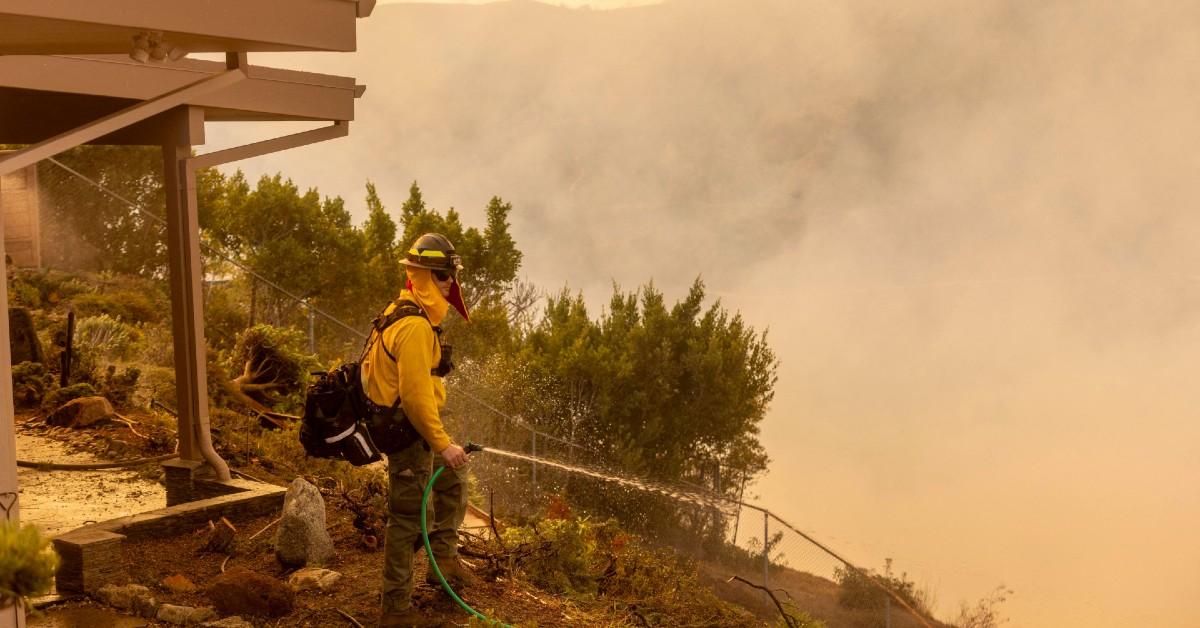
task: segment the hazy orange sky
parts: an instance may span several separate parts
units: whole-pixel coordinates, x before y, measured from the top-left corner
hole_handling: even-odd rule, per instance
[[[572,8],[615,9],[633,6],[657,4],[662,0],[553,0],[542,3],[549,5]],[[469,5],[494,3],[498,0],[379,0],[379,4],[412,4],[417,3],[446,4],[465,4]]]
[[[301,184],[345,197],[360,220],[363,180],[375,180],[388,207],[397,208],[415,179],[435,208],[456,207],[472,225],[493,193],[514,202],[513,234],[524,251],[527,278],[548,289],[569,285],[599,307],[616,281],[628,290],[651,279],[673,300],[699,275],[715,297],[769,334],[782,363],[775,401],[762,427],[771,472],[751,490],[762,503],[867,567],[882,568],[885,557],[936,593],[945,617],[1003,582],[1017,591],[1005,609],[1014,626],[1200,626],[1200,387],[1192,381],[1200,371],[1200,154],[1200,5],[1180,1],[1120,6],[1047,2],[907,3],[679,0],[667,6],[605,11],[600,22],[567,10],[511,12],[521,20],[546,20],[523,30],[498,10],[447,14],[385,3],[359,25],[361,53],[304,57],[303,67],[353,76],[368,85],[349,138],[240,164],[251,176],[281,170]],[[265,129],[213,127],[213,143],[243,141]]]

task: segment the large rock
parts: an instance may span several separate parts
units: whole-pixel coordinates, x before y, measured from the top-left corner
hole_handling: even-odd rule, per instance
[[[206,594],[221,615],[246,615],[264,617],[280,617],[289,614],[293,608],[294,594],[288,586],[273,578],[238,567],[234,567],[213,580],[206,589]]]
[[[324,565],[333,554],[332,541],[326,529],[326,513],[323,498],[317,488],[301,478],[296,478],[285,494],[281,518],[275,538],[275,550],[277,559],[284,565],[290,567],[317,566]]]
[[[320,568],[304,568],[293,573],[288,579],[288,584],[296,591],[318,590],[324,592],[328,592],[333,590],[342,576],[339,572]]]
[[[46,418],[47,423],[55,426],[81,428],[115,416],[115,410],[109,401],[103,397],[98,396],[75,398],[60,407]]]
[[[121,585],[110,584],[103,587],[97,591],[96,595],[102,602],[119,609],[131,611],[143,617],[152,618],[156,615],[159,605],[157,599],[153,597],[147,587],[135,584]]]
[[[9,320],[11,364],[15,365],[26,361],[40,363],[45,363],[45,355],[37,333],[32,316],[28,309],[20,307],[9,308]]]

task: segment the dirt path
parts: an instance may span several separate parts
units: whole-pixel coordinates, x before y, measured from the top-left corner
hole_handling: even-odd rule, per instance
[[[136,470],[121,469],[88,471],[46,471],[28,468],[18,468],[21,516],[22,521],[35,524],[44,534],[55,536],[89,523],[166,507],[165,488],[156,481],[147,479]],[[17,457],[22,460],[59,463],[91,463],[108,461],[87,453],[70,451],[72,447],[46,436],[17,432]]]

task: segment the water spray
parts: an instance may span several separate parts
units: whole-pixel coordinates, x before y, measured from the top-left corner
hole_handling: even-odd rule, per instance
[[[471,615],[484,621],[491,625],[494,621],[504,628],[513,628],[511,626],[502,622],[497,622],[470,607],[452,589],[438,566],[431,547],[426,520],[427,506],[435,481],[446,468],[444,464],[434,471],[425,488],[421,502],[420,517],[422,536],[430,566],[445,591],[457,604]],[[485,451],[484,447],[475,443],[469,442],[463,449],[467,454]]]
[[[727,500],[709,497],[645,480],[636,480],[560,463],[553,461],[499,449],[486,449],[481,445],[469,442],[463,449],[467,453],[490,451],[505,457],[535,462],[630,488],[663,495],[699,506],[719,508],[728,505]],[[485,621],[494,621],[471,608],[452,590],[436,563],[429,540],[426,520],[427,506],[434,482],[446,468],[443,464],[432,475],[425,489],[421,505],[421,529],[430,567],[437,576],[444,589],[457,604],[473,616]],[[501,623],[504,628],[511,628],[511,626]]]

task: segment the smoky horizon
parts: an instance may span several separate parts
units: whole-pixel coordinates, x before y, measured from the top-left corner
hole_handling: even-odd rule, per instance
[[[525,256],[522,275],[545,292],[579,291],[597,317],[617,284],[625,292],[652,281],[671,303],[702,277],[709,295],[768,335],[783,364],[761,437],[772,459],[770,473],[749,492],[867,567],[882,568],[885,557],[937,592],[943,616],[1003,583],[1017,592],[1005,609],[1014,626],[1197,625],[1200,549],[1190,538],[1200,518],[1200,428],[1194,419],[1200,396],[1191,380],[1200,365],[1200,217],[1196,211],[1200,93],[1200,7],[1178,1],[1151,6],[932,1],[909,3],[678,0],[630,9],[586,11],[522,2],[467,6],[384,3],[360,29],[359,53],[304,58],[315,70],[352,73],[368,86],[348,139],[239,164],[251,178],[281,170],[300,185],[343,197],[357,220],[365,218],[364,183],[370,179],[394,216],[416,180],[431,208],[457,210],[474,223],[495,194],[513,204],[512,232]],[[213,144],[243,142],[254,126],[210,125]]]

